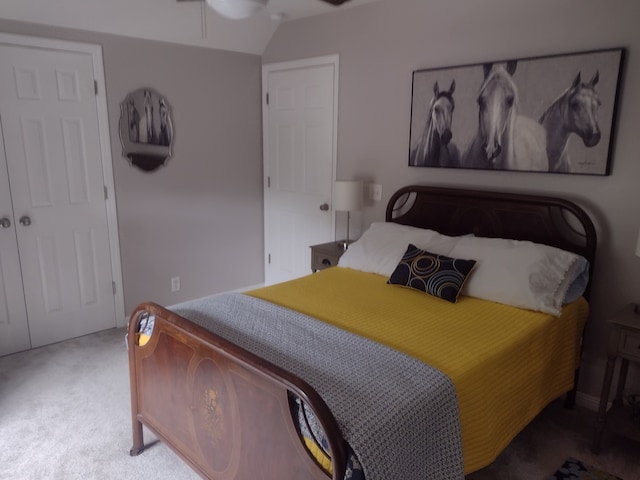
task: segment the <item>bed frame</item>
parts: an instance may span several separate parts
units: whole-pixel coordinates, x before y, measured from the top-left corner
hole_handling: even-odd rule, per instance
[[[133,445],[130,455],[139,455],[144,449],[143,424],[203,477],[210,479],[238,479],[259,478],[285,480],[330,478],[304,446],[291,411],[292,398],[297,395],[312,409],[325,430],[332,456],[333,479],[343,480],[348,450],[335,419],[322,398],[303,380],[156,304],[144,302],[130,317],[128,336],[132,413]],[[589,216],[574,203],[563,199],[529,195],[408,185],[391,196],[386,212],[386,220],[436,230],[447,235],[473,234],[480,236],[528,240],[557,247],[580,254],[589,260],[592,275],[596,246],[596,233]],[[156,316],[153,334],[145,346],[137,346],[139,323],[148,314]],[[574,405],[576,387],[567,395],[566,406]]]

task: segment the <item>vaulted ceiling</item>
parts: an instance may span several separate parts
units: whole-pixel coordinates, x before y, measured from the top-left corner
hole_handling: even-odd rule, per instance
[[[244,20],[232,20],[222,17],[205,5],[204,1],[148,0],[0,0],[0,18],[108,33],[255,54],[261,55],[281,22],[321,14],[339,14],[340,10],[368,3],[377,0],[350,0],[338,8],[318,0],[270,0],[266,9],[254,17]]]

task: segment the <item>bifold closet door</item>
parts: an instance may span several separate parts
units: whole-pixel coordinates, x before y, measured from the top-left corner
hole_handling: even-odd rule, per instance
[[[30,342],[27,319],[15,226],[4,148],[2,131],[0,128],[0,355],[5,355],[30,348]]]
[[[31,348],[109,328],[115,326],[115,306],[96,98],[94,88],[93,61],[90,54],[50,49],[0,45],[0,112],[14,220],[11,230],[17,238]]]

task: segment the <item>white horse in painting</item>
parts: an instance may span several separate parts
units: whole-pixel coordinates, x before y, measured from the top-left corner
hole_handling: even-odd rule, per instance
[[[452,136],[451,128],[453,113],[455,106],[453,95],[455,88],[455,80],[453,80],[448,90],[440,91],[437,80],[433,88],[434,95],[429,107],[424,130],[420,140],[410,156],[410,166],[426,166],[455,167],[459,166],[459,153],[455,144],[451,142]]]
[[[580,72],[575,78],[571,86],[558,97],[543,114],[539,121],[546,131],[547,141],[547,153],[549,160],[549,170],[556,172],[571,172],[571,163],[568,151],[569,136],[573,133],[579,136],[586,147],[593,147],[599,143],[601,134],[597,118],[597,112],[601,104],[599,97],[594,88],[599,79],[599,72],[597,71],[588,83],[582,83]]]
[[[127,103],[128,123],[129,140],[132,142],[139,142],[139,132],[140,116],[138,111],[132,98],[131,97]]]
[[[159,134],[158,141],[158,145],[169,146],[171,142],[171,135],[169,119],[169,114],[167,105],[164,99],[160,97],[159,102],[160,131]]]
[[[484,64],[484,80],[477,99],[479,108],[478,132],[463,156],[463,166],[471,168],[537,171],[548,171],[549,167],[546,151],[546,139],[544,129],[537,121],[517,113],[518,101],[518,92],[512,77],[517,65],[516,61],[510,61],[505,65]]]
[[[141,142],[146,143],[155,144],[157,140],[154,124],[154,109],[152,101],[151,92],[148,90],[144,90],[144,114],[141,120],[140,131],[140,138]]]

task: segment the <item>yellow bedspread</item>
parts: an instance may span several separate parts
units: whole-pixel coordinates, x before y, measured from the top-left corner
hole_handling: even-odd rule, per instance
[[[564,308],[561,318],[469,297],[460,297],[456,305],[407,288],[387,285],[385,277],[341,267],[335,267],[295,280],[252,291],[248,294],[295,310],[382,343],[420,359],[447,374],[455,384],[460,408],[465,474],[490,464],[516,435],[551,401],[572,388],[581,335],[588,313],[588,304],[583,298]]]

